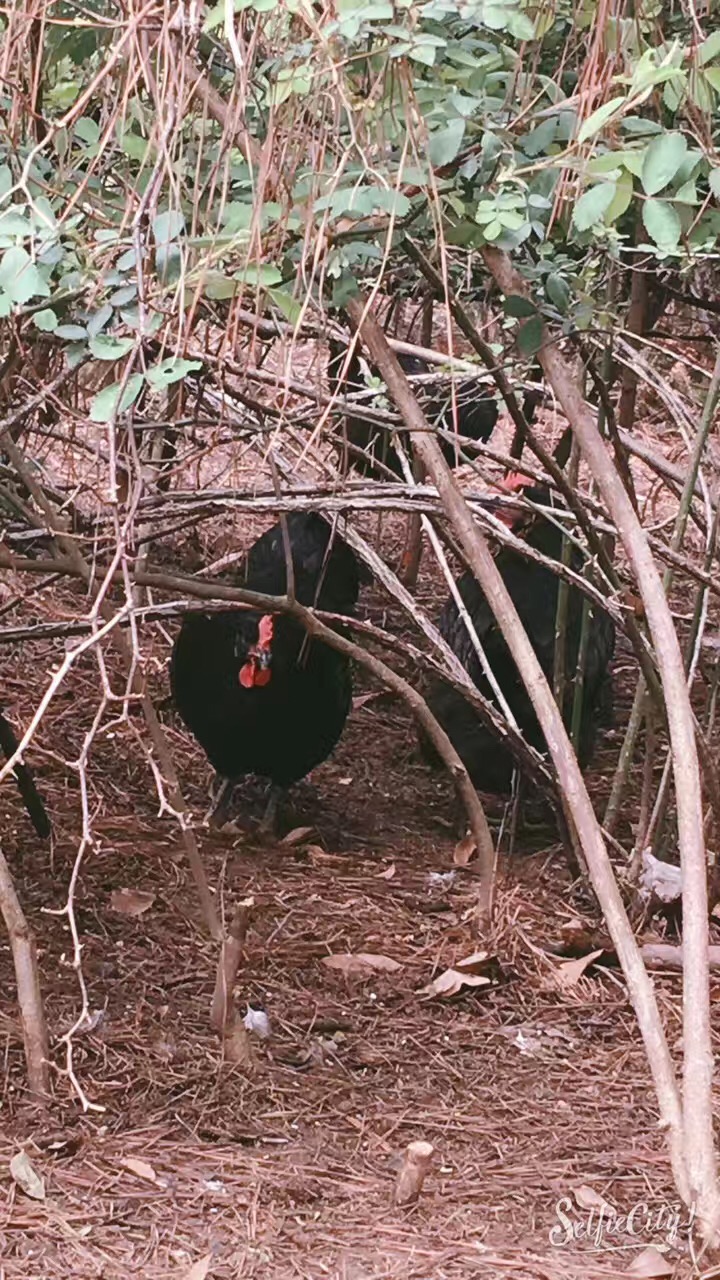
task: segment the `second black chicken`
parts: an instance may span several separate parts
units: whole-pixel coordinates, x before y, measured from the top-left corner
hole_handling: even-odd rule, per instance
[[[278,802],[283,791],[327,758],[339,740],[351,706],[352,686],[350,662],[342,653],[307,635],[303,626],[288,615],[229,609],[215,614],[187,613],[173,649],[170,671],[173,698],[180,716],[203,748],[224,784],[214,821],[225,818],[233,784],[245,775],[255,774],[271,782],[270,800],[263,827],[276,825]],[[301,604],[348,616],[354,613],[361,576],[357,560],[347,545],[318,514],[291,513],[287,518],[296,599]],[[282,529],[278,522],[251,546],[239,585],[270,595],[284,595],[287,585],[286,560]]]
[[[498,403],[475,376],[456,382],[456,413],[454,413],[449,386],[442,387],[439,381],[417,384],[414,389],[429,423],[443,431],[479,442],[486,442],[493,432],[498,416]],[[374,475],[380,464],[398,476],[402,474],[401,464],[386,429],[371,421],[358,405],[357,411],[347,416],[337,433],[339,447],[345,452],[345,466],[353,465],[363,475]],[[331,340],[328,373],[332,393],[347,394],[367,390],[357,349],[353,351],[345,377],[341,377],[347,351],[344,345]],[[430,366],[417,357],[404,353],[396,353],[403,372],[410,376],[430,373]],[[440,436],[439,443],[449,465],[454,466],[459,458],[453,442]]]
[[[19,762],[14,765],[13,774],[24,804],[36,833],[42,839],[48,839],[51,834],[51,824],[43,801],[37,790],[31,771],[25,763]],[[15,754],[19,744],[14,729],[0,709],[0,748],[8,760]]]
[[[478,790],[498,794],[510,792],[514,763],[511,753],[458,692],[439,680],[429,690],[428,704],[455,746]],[[503,547],[496,556],[496,564],[551,687],[553,680],[559,578],[552,570],[528,559],[509,547]],[[546,751],[545,740],[527,692],[485,596],[473,575],[466,571],[457,581],[458,588],[497,683],[527,742],[540,751]],[[593,604],[589,620],[590,629],[584,666],[582,712],[577,753],[582,768],[590,761],[599,719],[610,709],[611,697],[609,666],[614,652],[615,626],[606,612]],[[498,705],[454,599],[447,600],[439,620],[439,629],[484,697]],[[571,585],[568,592],[565,659],[566,680],[563,716],[566,727],[571,723],[583,613],[583,592]],[[557,523],[540,516],[532,520],[524,535],[527,545],[552,560],[561,560],[563,535]],[[582,572],[583,553],[574,546],[569,566],[576,572]],[[550,501],[546,490],[532,489],[525,496],[545,505]],[[428,759],[434,760],[433,749],[425,741],[421,744]],[[525,517],[519,517],[512,527],[518,533]]]

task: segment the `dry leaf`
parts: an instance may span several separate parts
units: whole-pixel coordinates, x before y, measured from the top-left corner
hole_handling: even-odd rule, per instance
[[[212,1258],[212,1254],[208,1253],[194,1263],[188,1271],[184,1271],[180,1280],[206,1280]]]
[[[445,971],[435,979],[426,987],[422,989],[422,994],[426,994],[430,997],[437,996],[448,996],[457,994],[464,987],[477,987],[491,984],[491,979],[484,975],[462,972],[458,969],[450,968]]]
[[[564,921],[561,925],[559,930],[563,944],[567,948],[571,947],[576,950],[592,947],[593,936],[588,923],[579,917],[575,916]]]
[[[682,891],[682,872],[680,867],[657,859],[649,850],[645,850],[642,855],[642,871],[640,877],[640,896],[646,899],[653,895],[666,905],[680,898]]]
[[[476,842],[472,834],[468,833],[456,844],[453,855],[453,862],[455,866],[463,867],[467,865],[477,850]]]
[[[380,692],[378,691],[358,695],[352,699],[352,709],[355,710],[359,709],[380,696]]]
[[[454,968],[459,971],[465,974],[479,972],[481,968],[487,964],[489,957],[489,952],[482,950],[474,953],[456,962]]]
[[[368,976],[371,971],[395,972],[402,966],[396,961],[386,956],[367,953],[345,953],[327,956],[322,958],[322,962],[326,967],[339,970],[347,976]]]
[[[140,1178],[154,1183],[157,1182],[157,1176],[153,1167],[148,1163],[143,1160],[133,1157],[125,1157],[120,1160],[120,1164]]]
[[[597,1209],[611,1215],[616,1213],[615,1209],[602,1195],[586,1184],[582,1184],[577,1187],[573,1188],[573,1194],[578,1207],[584,1209]]]
[[[577,959],[563,962],[559,965],[555,975],[558,985],[565,990],[575,985],[583,975],[588,967],[605,952],[602,948]]]
[[[387,880],[391,880],[396,874],[396,867],[394,862],[389,867],[382,871],[377,873],[376,878],[381,878]]]
[[[627,1268],[628,1274],[648,1280],[656,1277],[660,1278],[674,1275],[674,1266],[653,1246],[649,1246],[642,1251]]]
[[[307,836],[311,834],[313,830],[313,826],[303,826],[291,830],[279,843],[284,846],[293,846],[302,842]]]
[[[155,901],[156,894],[127,888],[122,888],[113,891],[110,898],[111,909],[119,913],[134,917],[139,916],[151,908]]]
[[[45,1200],[45,1185],[44,1180],[34,1169],[25,1151],[21,1151],[11,1158],[9,1166],[10,1174],[17,1185],[31,1198],[38,1200]]]

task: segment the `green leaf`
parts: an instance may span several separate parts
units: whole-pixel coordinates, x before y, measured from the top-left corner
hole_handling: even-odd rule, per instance
[[[187,373],[198,370],[202,368],[202,361],[192,360],[170,357],[147,370],[147,380],[155,390],[160,390],[179,381],[185,377]]]
[[[87,347],[85,342],[69,343],[65,350],[65,356],[67,367],[71,370],[77,367],[87,356]]]
[[[568,309],[571,297],[571,293],[567,283],[557,272],[551,272],[547,277],[545,281],[545,291],[548,299],[557,309],[563,315],[567,314]]]
[[[697,189],[694,179],[684,183],[674,194],[673,198],[676,203],[681,203],[695,206],[698,202]]]
[[[281,289],[269,288],[267,292],[269,300],[278,308],[288,322],[293,325],[299,323],[302,313],[302,307],[298,300],[285,290]]]
[[[99,141],[100,133],[100,127],[98,123],[90,117],[82,117],[75,122],[73,128],[74,136],[82,142],[91,145],[95,144]]]
[[[203,32],[207,33],[211,32],[217,28],[224,26],[226,7],[225,0],[220,0],[220,2],[208,10],[202,28]],[[238,13],[247,7],[245,0],[233,0],[232,11]]]
[[[0,236],[17,237],[29,237],[32,233],[32,225],[30,219],[22,215],[19,210],[25,206],[9,207],[0,214]]]
[[[84,341],[88,336],[85,328],[81,326],[73,324],[66,324],[64,325],[58,325],[55,331],[55,336],[64,340],[73,342]]]
[[[6,293],[0,291],[0,319],[8,318],[12,311],[12,301]]]
[[[120,311],[120,318],[127,327],[139,332],[144,336],[151,336],[161,328],[163,323],[163,316],[157,313],[148,314],[147,310],[141,318],[138,308],[129,308]]]
[[[51,308],[46,308],[33,315],[32,320],[35,327],[42,332],[53,332],[57,330],[58,324],[57,314]]]
[[[116,415],[124,412],[131,407],[139,395],[144,383],[144,374],[137,373],[129,377],[123,391],[123,384],[117,381],[96,394],[91,403],[90,410],[90,417],[93,422],[104,424],[110,422]]]
[[[605,213],[604,219],[605,225],[613,225],[629,207],[632,199],[634,188],[633,177],[631,173],[623,171],[615,184],[616,189],[615,195]]]
[[[129,129],[121,135],[120,142],[120,147],[122,151],[128,158],[143,163],[150,147],[149,141],[141,137]]]
[[[592,113],[582,125],[578,133],[578,143],[582,144],[597,134],[609,121],[612,117],[619,113],[626,100],[625,95],[614,98],[600,107]]]
[[[720,28],[711,33],[702,43],[699,47],[697,52],[699,65],[703,66],[720,55]]]
[[[459,118],[450,121],[445,128],[435,131],[430,135],[428,143],[428,152],[431,165],[435,168],[439,168],[451,163],[459,153],[465,133],[465,119]]]
[[[703,74],[704,79],[707,81],[716,92],[720,92],[720,67],[707,67]]]
[[[716,167],[711,169],[708,176],[708,181],[710,189],[716,198],[720,199],[720,167]]]
[[[179,238],[185,228],[185,218],[179,210],[169,210],[158,213],[153,220],[152,228],[157,245],[165,245]]]
[[[0,286],[16,305],[22,306],[35,297],[50,297],[50,288],[25,249],[19,246],[15,246],[6,250],[0,262]]]
[[[113,310],[111,306],[105,304],[96,311],[84,317],[86,321],[87,334],[91,337],[96,337],[110,320],[113,314]]]
[[[524,323],[517,336],[517,345],[520,352],[526,356],[534,356],[542,345],[543,337],[543,324],[541,315],[537,314]]]
[[[535,25],[525,13],[517,11],[510,13],[507,24],[507,28],[510,34],[516,39],[520,41],[528,41],[535,38]]]
[[[681,81],[668,80],[663,89],[663,102],[668,111],[674,115],[679,110],[687,95],[687,82],[684,77]]]
[[[239,281],[229,278],[217,271],[209,271],[204,274],[202,282],[204,295],[211,300],[225,300],[235,296],[242,287]]]
[[[620,156],[624,168],[634,176],[640,178],[645,158],[646,148],[634,148],[623,151]]]
[[[114,308],[124,307],[137,296],[137,285],[133,284],[129,284],[114,291],[110,296],[108,301]]]
[[[692,68],[688,77],[688,93],[692,102],[700,111],[709,113],[714,110],[716,99],[716,94],[711,82],[712,69],[701,73]]]
[[[11,190],[13,185],[12,172],[8,164],[0,164],[0,200],[3,200]]]
[[[654,196],[672,181],[685,160],[687,149],[686,137],[677,132],[668,132],[653,139],[646,150],[641,177],[642,185],[647,195]]]
[[[537,315],[537,307],[531,300],[521,295],[509,295],[504,300],[502,305],[504,313],[508,316],[515,318],[522,318]]]
[[[507,26],[509,10],[497,5],[485,4],[482,13],[483,21],[483,25],[491,30],[500,31],[505,30]]]
[[[642,212],[643,222],[650,237],[660,248],[667,249],[674,248],[679,242],[682,230],[679,215],[672,205],[666,201],[651,198],[644,202]]]
[[[601,183],[586,190],[580,198],[575,206],[572,219],[573,224],[579,232],[584,232],[602,221],[616,194],[616,183]]]
[[[92,336],[89,342],[89,350],[96,359],[103,361],[115,361],[126,355],[135,345],[134,339],[129,337],[117,337],[106,335]]]
[[[495,218],[484,227],[484,235],[485,239],[491,242],[498,239],[503,233],[504,229],[502,224],[496,216]]]

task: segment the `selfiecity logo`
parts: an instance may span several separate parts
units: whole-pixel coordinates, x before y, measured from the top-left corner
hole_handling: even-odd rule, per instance
[[[558,1200],[555,1206],[556,1221],[549,1231],[549,1243],[559,1249],[579,1240],[589,1241],[599,1249],[617,1249],[642,1241],[647,1244],[660,1242],[675,1247],[690,1233],[695,1211],[687,1211],[684,1207],[662,1203],[653,1205],[643,1201],[637,1203],[627,1212],[619,1212],[606,1202],[584,1209],[577,1207],[568,1195]]]

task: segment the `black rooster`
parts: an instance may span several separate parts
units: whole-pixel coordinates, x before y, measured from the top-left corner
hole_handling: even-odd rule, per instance
[[[14,766],[13,773],[24,804],[37,835],[43,840],[51,836],[51,824],[43,802],[36,788],[31,772],[24,763],[18,763]],[[18,748],[18,740],[10,723],[0,710],[0,749],[9,760]]]
[[[181,718],[203,748],[218,775],[225,781],[215,809],[214,821],[225,816],[235,781],[251,773],[269,779],[272,785],[263,828],[275,826],[280,794],[328,757],[339,739],[352,704],[351,662],[336,650],[308,636],[302,626],[288,615],[236,610],[212,614],[190,613],[185,616],[171,656],[170,675],[172,695]],[[292,553],[295,598],[302,604],[351,617],[359,592],[360,570],[351,548],[316,514],[292,513],[286,518]],[[250,547],[240,585],[273,596],[286,592],[286,560],[281,525],[277,523]]]
[[[452,740],[478,790],[499,794],[510,791],[514,764],[512,756],[461,695],[445,683],[433,682],[427,703]],[[495,561],[545,674],[552,686],[555,648],[558,578],[552,571],[507,547],[500,550]],[[526,740],[541,752],[546,749],[545,740],[528,695],[483,592],[474,577],[466,571],[456,583],[495,678]],[[593,605],[584,669],[584,682],[578,758],[584,768],[591,757],[599,714],[609,709],[611,697],[609,666],[614,651],[615,627],[607,613]],[[490,700],[497,703],[453,598],[447,600],[439,620],[439,629],[480,691]],[[570,586],[568,596],[565,665],[566,680],[563,719],[569,726],[572,713],[584,597],[578,588]],[[561,560],[563,537],[558,524],[540,516],[533,519],[523,537],[529,546],[552,560]],[[545,490],[527,489],[526,496],[537,503],[549,506],[549,494]],[[581,573],[585,556],[574,546],[569,567]],[[428,760],[435,758],[431,747],[424,741],[420,744]],[[512,522],[514,532],[519,533],[522,517]]]
[[[434,382],[419,384],[414,388],[428,422],[442,430],[482,442],[489,440],[497,421],[498,408],[496,399],[487,393],[477,378],[473,376],[456,383],[456,413],[455,417],[449,386]],[[378,469],[378,462],[398,476],[402,474],[400,462],[386,429],[369,420],[358,406],[357,412],[347,416],[337,431],[338,442],[347,454],[346,465],[353,464],[362,475],[373,475]],[[328,375],[332,393],[347,394],[367,390],[357,349],[353,351],[345,377],[340,378],[348,348],[331,339]],[[421,359],[405,353],[395,353],[403,371],[410,376],[430,373],[430,367]],[[454,466],[459,459],[454,444],[440,437],[439,442],[448,464]],[[406,433],[401,433],[400,440],[406,440]]]

